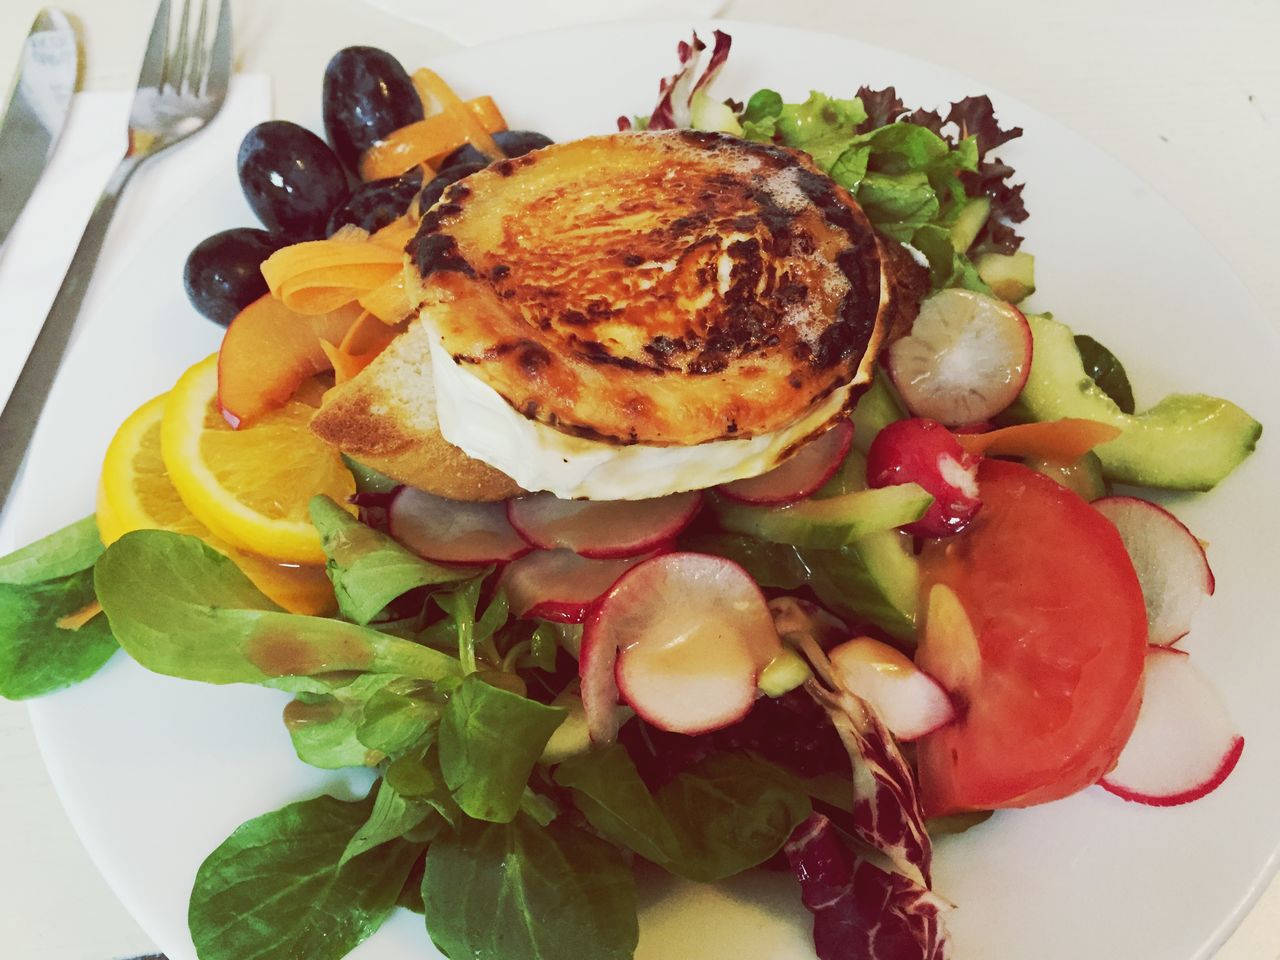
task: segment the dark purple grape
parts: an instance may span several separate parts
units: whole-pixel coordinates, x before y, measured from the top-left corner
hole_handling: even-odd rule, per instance
[[[486,162],[466,162],[442,167],[431,181],[422,189],[419,201],[419,209],[423,212],[428,210],[438,202],[445,189],[452,184],[488,166]]]
[[[358,186],[344,202],[330,216],[327,227],[327,234],[331,236],[345,225],[354,225],[372,233],[394,221],[405,213],[413,199],[422,188],[422,173],[416,168],[402,176],[371,181]]]
[[[251,129],[242,141],[238,156],[238,172],[244,194],[254,212],[269,231],[301,240],[323,237],[329,214],[346,198],[348,188],[347,177],[336,156],[318,136],[292,122],[275,120],[259,124]]]
[[[552,144],[552,140],[543,134],[531,131],[509,130],[492,134],[494,141],[507,157],[516,157]],[[468,143],[449,154],[441,165],[442,169],[456,164],[480,162],[487,165],[488,161],[483,154],[472,145]]]
[[[338,156],[347,167],[357,173],[360,156],[369,146],[385,138],[396,129],[423,119],[422,104],[408,75],[398,61],[386,51],[366,46],[352,46],[339,51],[330,61],[324,75],[322,109],[326,135]]]
[[[198,312],[219,324],[226,325],[246,306],[267,292],[267,285],[260,271],[261,264],[274,252],[289,243],[287,239],[253,228],[234,228],[212,235],[198,244],[188,256],[184,270],[184,284],[189,299]]]

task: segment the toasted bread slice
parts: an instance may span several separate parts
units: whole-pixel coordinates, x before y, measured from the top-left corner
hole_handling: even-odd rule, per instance
[[[476,501],[498,501],[523,492],[509,476],[470,456],[443,438],[438,427],[430,354],[430,333],[420,320],[414,320],[362,373],[329,391],[311,424],[313,432],[358,461],[398,481],[450,499]]]

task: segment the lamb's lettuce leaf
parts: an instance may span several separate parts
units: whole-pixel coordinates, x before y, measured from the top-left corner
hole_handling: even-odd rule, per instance
[[[422,889],[426,926],[434,943],[448,956],[476,960],[546,960],[557,957],[589,957],[593,960],[631,960],[638,940],[636,894],[631,870],[617,847],[559,819],[544,828],[522,813],[508,824],[465,821],[459,831],[440,835],[428,848]]]
[[[97,673],[118,647],[105,618],[96,614],[92,566],[103,550],[94,519],[90,516],[0,559],[0,696],[16,700],[38,696],[75,684]]]

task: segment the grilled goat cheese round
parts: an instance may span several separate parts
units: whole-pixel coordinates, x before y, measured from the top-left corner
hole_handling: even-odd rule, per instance
[[[407,252],[419,280],[420,317],[433,334],[432,365],[440,427],[445,439],[510,476],[526,490],[548,489],[563,497],[634,498],[711,485],[769,470],[842,413],[854,385],[866,379],[880,339],[887,289],[876,233],[855,201],[799,152],[715,134],[668,131],[602,136],[556,145],[493,165],[454,185],[425,217]]]

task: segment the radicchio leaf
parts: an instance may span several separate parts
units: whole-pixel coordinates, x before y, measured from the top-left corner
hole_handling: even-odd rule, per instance
[[[647,129],[656,130],[690,127],[691,121],[692,99],[695,93],[712,82],[727,58],[731,44],[731,36],[715,29],[712,54],[705,70],[695,79],[702,53],[707,47],[694,31],[690,42],[681,41],[677,47],[679,70],[673,75],[660,81],[660,98],[649,118]]]
[[[803,904],[814,916],[813,936],[818,959],[826,960],[947,960],[950,946],[940,912],[946,905],[929,891],[904,876],[886,871],[867,861],[854,858],[829,820],[820,814],[813,814],[795,830],[783,850],[801,886]]]
[[[802,607],[787,607],[788,617],[779,617],[775,608],[775,624],[782,639],[804,653],[820,679],[810,679],[805,685],[807,691],[824,708],[851,757],[853,772],[852,830],[856,838],[886,855],[898,869],[909,875],[918,875],[927,888],[931,883],[932,848],[913,774],[884,723],[868,704],[845,687],[821,649],[821,621],[803,616]]]
[[[859,88],[856,95],[862,102],[868,118],[856,128],[858,133],[864,133],[897,121],[908,111],[903,102],[897,95],[895,87],[890,86],[878,91],[864,85]]]

